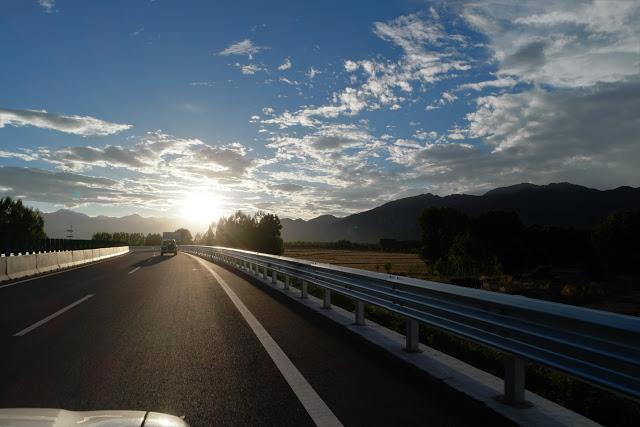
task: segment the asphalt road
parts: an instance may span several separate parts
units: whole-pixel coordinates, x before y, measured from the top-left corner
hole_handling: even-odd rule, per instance
[[[313,425],[312,419],[251,327],[215,278],[194,258],[185,254],[161,257],[155,252],[138,252],[94,265],[0,288],[0,407],[54,407],[75,410],[119,409],[152,410],[185,417],[192,426],[225,425]],[[343,425],[500,425],[508,423],[480,405],[392,361],[328,321],[277,297],[264,287],[216,265],[210,264],[277,344],[326,405]]]

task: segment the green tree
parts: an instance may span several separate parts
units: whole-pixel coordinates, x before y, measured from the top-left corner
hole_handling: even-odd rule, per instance
[[[216,234],[214,230],[214,224],[210,224],[207,231],[202,235],[201,244],[205,245],[210,246],[216,245]]]
[[[262,212],[258,212],[255,217],[257,221],[255,243],[255,251],[278,255],[281,255],[284,251],[283,239],[281,237],[281,232],[282,226],[278,216],[274,214],[266,214]]]
[[[45,239],[46,235],[44,231],[44,221],[39,211],[24,206],[21,199],[14,200],[9,197],[4,197],[0,199],[0,240],[7,242],[14,242],[41,239]]]
[[[99,241],[110,242],[113,240],[113,236],[111,233],[105,232],[97,232],[93,234],[92,239],[92,240]]]
[[[162,241],[162,237],[160,234],[156,233],[149,233],[145,238],[145,242],[143,243],[147,246],[155,246],[160,245]]]
[[[184,228],[180,228],[174,232],[178,234],[179,237],[178,240],[179,245],[180,244],[186,244],[184,245],[192,244],[193,242],[192,234],[191,233],[188,229]]]

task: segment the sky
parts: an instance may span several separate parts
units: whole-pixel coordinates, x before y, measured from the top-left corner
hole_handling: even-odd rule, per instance
[[[415,194],[482,193],[492,188],[526,182],[541,184],[566,181],[600,189],[640,185],[640,1],[502,1],[247,1],[222,2],[163,0],[3,0],[0,4],[0,40],[4,41],[0,70],[0,195],[18,197],[45,212],[65,208],[93,215],[181,216],[204,224],[238,209],[272,211],[283,217],[310,218],[324,214],[342,216]]]

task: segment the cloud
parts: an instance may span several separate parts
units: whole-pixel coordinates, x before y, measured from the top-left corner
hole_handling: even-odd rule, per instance
[[[264,50],[269,49],[268,47],[256,46],[250,39],[246,39],[239,42],[232,44],[223,50],[217,53],[222,56],[237,55],[247,55],[251,60],[253,57],[253,55],[258,53]]]
[[[48,129],[56,130],[62,132],[83,136],[101,136],[115,134],[125,130],[130,129],[133,125],[125,124],[120,124],[109,122],[88,116],[68,116],[45,112],[47,111],[6,109],[0,108],[0,129],[7,125],[18,126],[31,126]]]
[[[39,5],[43,8],[46,13],[52,13],[54,10],[55,4],[55,0],[38,0]]]
[[[640,148],[637,137],[640,133],[640,123],[635,112],[640,109],[640,81],[602,84],[589,89],[547,91],[540,89],[513,94],[482,97],[478,99],[478,110],[468,115],[468,128],[459,130],[468,138],[480,138],[480,143],[439,140],[422,144],[397,141],[389,148],[389,160],[406,169],[402,174],[404,185],[421,185],[441,194],[450,191],[476,191],[519,182],[546,183],[560,181],[576,182],[598,188],[609,188],[640,182],[640,172],[637,167],[640,161]]]
[[[492,80],[487,80],[478,82],[468,83],[462,84],[457,86],[456,90],[469,90],[481,91],[487,87],[504,88],[509,88],[515,86],[518,82],[514,78],[506,77]]]
[[[39,160],[52,165],[64,171],[79,172],[88,171],[97,168],[120,168],[139,174],[150,176],[164,175],[186,180],[195,180],[199,177],[242,180],[256,164],[255,160],[248,158],[246,149],[239,143],[212,146],[198,139],[176,137],[157,131],[148,133],[130,147],[107,145],[103,147],[80,146],[53,150],[46,148],[27,150],[23,153],[4,153],[8,156],[18,157],[28,161]]]
[[[65,172],[52,172],[34,168],[27,168],[0,166],[0,181],[5,189],[4,195],[23,198],[27,200],[75,206],[90,202],[105,203],[120,201],[126,196],[126,189],[116,181],[107,178],[93,177]]]
[[[307,72],[306,75],[309,80],[313,80],[318,74],[321,74],[321,71],[317,70],[312,65]]]
[[[278,69],[278,70],[282,71],[290,69],[292,67],[292,63],[289,57],[287,57],[282,64],[277,67]]]
[[[276,124],[281,128],[297,125],[301,126],[316,127],[321,119],[336,118],[340,116],[354,116],[363,111],[371,111],[386,108],[393,110],[399,109],[416,88],[422,90],[453,72],[469,70],[470,66],[462,51],[467,43],[462,36],[447,33],[437,14],[418,13],[399,17],[391,21],[374,23],[374,34],[383,40],[391,42],[401,48],[402,54],[398,61],[389,61],[381,58],[344,61],[345,70],[351,74],[352,82],[356,82],[358,75],[364,79],[362,83],[333,93],[329,103],[316,107],[304,107],[294,112],[286,111],[280,115],[264,122],[266,124]],[[307,74],[308,79],[313,79],[319,72],[312,67]]]
[[[640,54],[640,25],[640,2],[615,2],[615,8],[610,1],[600,0],[591,1],[569,0],[560,3],[547,1],[531,2],[521,2],[507,7],[500,1],[489,1],[464,4],[462,15],[471,25],[487,36],[490,48],[499,64],[498,76],[512,76],[521,81],[565,87],[582,87],[604,82],[615,82],[638,74],[638,58]]]
[[[262,69],[258,66],[254,64],[247,64],[249,65],[245,65],[241,66],[241,70],[242,74],[247,75],[252,75],[261,70]]]

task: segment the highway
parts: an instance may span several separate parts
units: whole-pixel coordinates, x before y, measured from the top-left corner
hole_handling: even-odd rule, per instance
[[[81,268],[0,288],[0,407],[51,407],[78,410],[120,409],[149,410],[183,416],[193,426],[222,425],[312,425],[319,420],[352,425],[505,425],[509,422],[470,399],[394,361],[327,320],[278,297],[265,286],[209,262],[184,254],[160,257],[158,252],[137,252]],[[291,385],[289,380],[297,372],[300,380]]]

